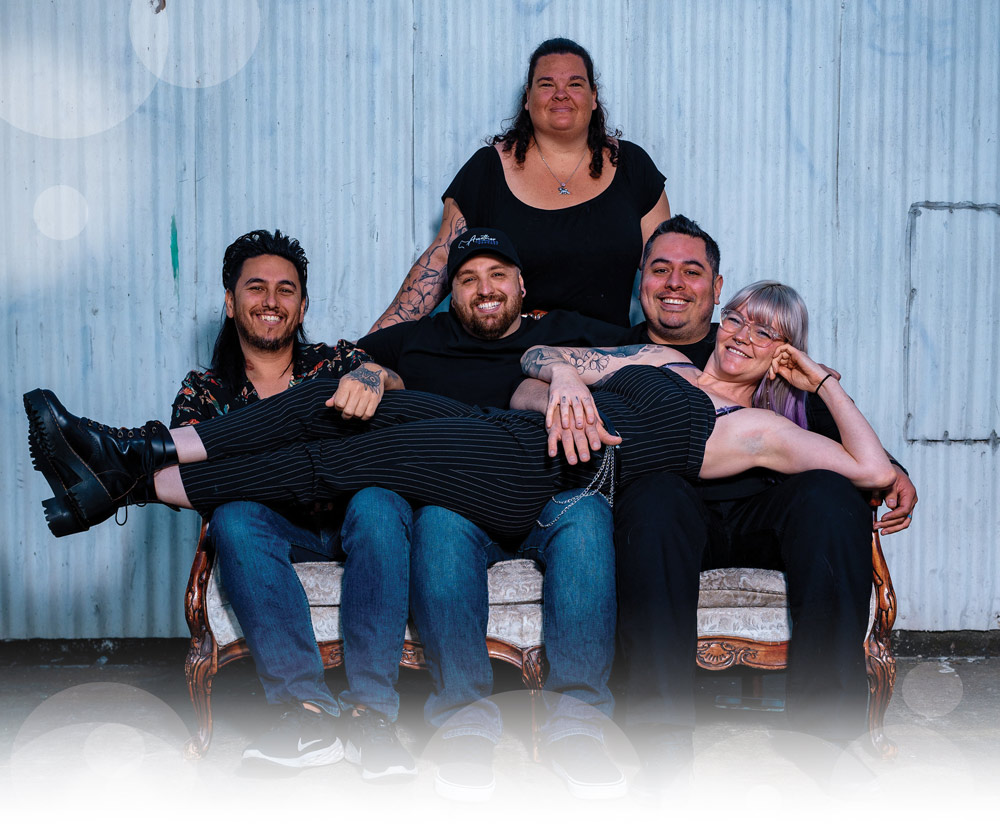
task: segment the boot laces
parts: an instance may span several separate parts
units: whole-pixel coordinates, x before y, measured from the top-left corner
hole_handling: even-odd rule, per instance
[[[109,426],[90,419],[81,419],[86,426],[94,429],[102,433],[106,433],[115,438],[120,439],[133,439],[137,437],[149,438],[154,435],[156,423],[149,422],[144,426],[139,428],[115,427]]]

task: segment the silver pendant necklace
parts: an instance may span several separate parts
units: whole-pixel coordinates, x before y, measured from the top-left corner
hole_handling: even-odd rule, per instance
[[[543,163],[556,181],[558,185],[558,193],[561,195],[572,195],[567,186],[577,171],[587,153],[586,147],[576,166],[570,175],[565,181],[561,181],[552,170],[537,144],[536,148]]]

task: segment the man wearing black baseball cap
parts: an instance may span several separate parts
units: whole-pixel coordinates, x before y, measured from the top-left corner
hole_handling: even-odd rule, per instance
[[[479,406],[507,408],[511,396],[523,378],[519,362],[521,355],[533,345],[617,345],[627,330],[568,311],[552,311],[538,319],[521,315],[524,289],[517,252],[504,232],[491,228],[470,228],[453,240],[448,257],[448,276],[451,288],[450,309],[415,321],[396,324],[367,335],[356,343],[378,363],[399,373],[408,389],[433,392]]]
[[[520,269],[521,265],[515,249],[507,236],[500,231],[487,228],[472,228],[467,230],[456,239],[449,252],[447,267],[448,278],[450,283],[459,267],[468,259],[474,256],[485,254],[504,259]]]
[[[550,503],[531,532],[525,538],[494,538],[461,516],[436,506],[415,509],[411,550],[410,607],[420,635],[434,688],[424,710],[427,723],[441,729],[447,756],[437,772],[436,789],[444,795],[467,800],[486,799],[493,790],[492,752],[501,732],[500,712],[489,699],[494,679],[485,644],[487,617],[487,568],[494,563],[513,558],[534,559],[545,572],[543,632],[549,669],[545,689],[558,694],[542,731],[546,757],[576,795],[594,798],[619,796],[625,792],[625,778],[603,752],[599,714],[612,715],[613,701],[607,682],[613,656],[616,607],[611,509],[602,496],[581,497],[568,507],[577,491]],[[517,252],[504,232],[490,228],[470,228],[453,241],[447,258],[451,297],[449,311],[393,325],[365,336],[357,344],[379,364],[400,374],[408,389],[438,393],[473,405],[505,408],[523,378],[519,361],[525,350],[535,345],[599,346],[619,343],[627,331],[573,312],[556,310],[538,318],[520,315],[524,289]]]

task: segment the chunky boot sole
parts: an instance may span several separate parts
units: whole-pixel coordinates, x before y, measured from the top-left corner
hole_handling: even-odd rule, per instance
[[[45,518],[49,529],[55,537],[61,537],[89,530],[89,526],[81,521],[71,507],[68,496],[63,495],[42,502]]]
[[[82,531],[106,519],[116,511],[116,504],[95,473],[70,446],[55,420],[49,407],[45,389],[37,389],[24,395],[24,404],[29,423],[29,446],[34,468],[44,475],[55,497],[43,502],[46,519],[53,534],[60,536]]]
[[[44,476],[55,496],[42,502],[48,527],[57,538],[87,530],[89,528],[75,512],[62,481],[46,458],[39,445],[39,439],[35,430],[29,426],[29,446],[33,467]]]

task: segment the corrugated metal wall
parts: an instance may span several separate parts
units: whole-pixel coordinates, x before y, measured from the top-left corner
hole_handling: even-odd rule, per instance
[[[528,54],[544,38],[563,34],[586,44],[595,57],[610,121],[647,149],[666,175],[671,207],[700,221],[721,243],[727,294],[755,278],[778,277],[800,288],[813,310],[812,353],[838,369],[892,451],[908,465],[921,494],[912,529],[884,543],[900,598],[899,628],[992,630],[1000,626],[1000,577],[996,562],[1000,340],[995,334],[1000,311],[1000,5],[995,2],[685,2],[382,0],[378,3],[168,0],[165,14],[153,15],[148,1],[63,3],[10,0],[0,4],[0,231],[3,367],[0,444],[5,459],[0,502],[0,637],[183,636],[182,597],[196,535],[197,518],[156,508],[130,511],[126,527],[103,526],[63,541],[48,534],[39,505],[45,481],[30,468],[20,394],[39,384],[57,389],[71,409],[121,424],[167,413],[181,376],[208,357],[221,311],[220,260],[226,244],[248,228],[279,227],[300,237],[312,261],[308,329],[315,340],[359,336],[388,303],[411,262],[432,237],[440,217],[440,194],[463,161],[513,113]]]

